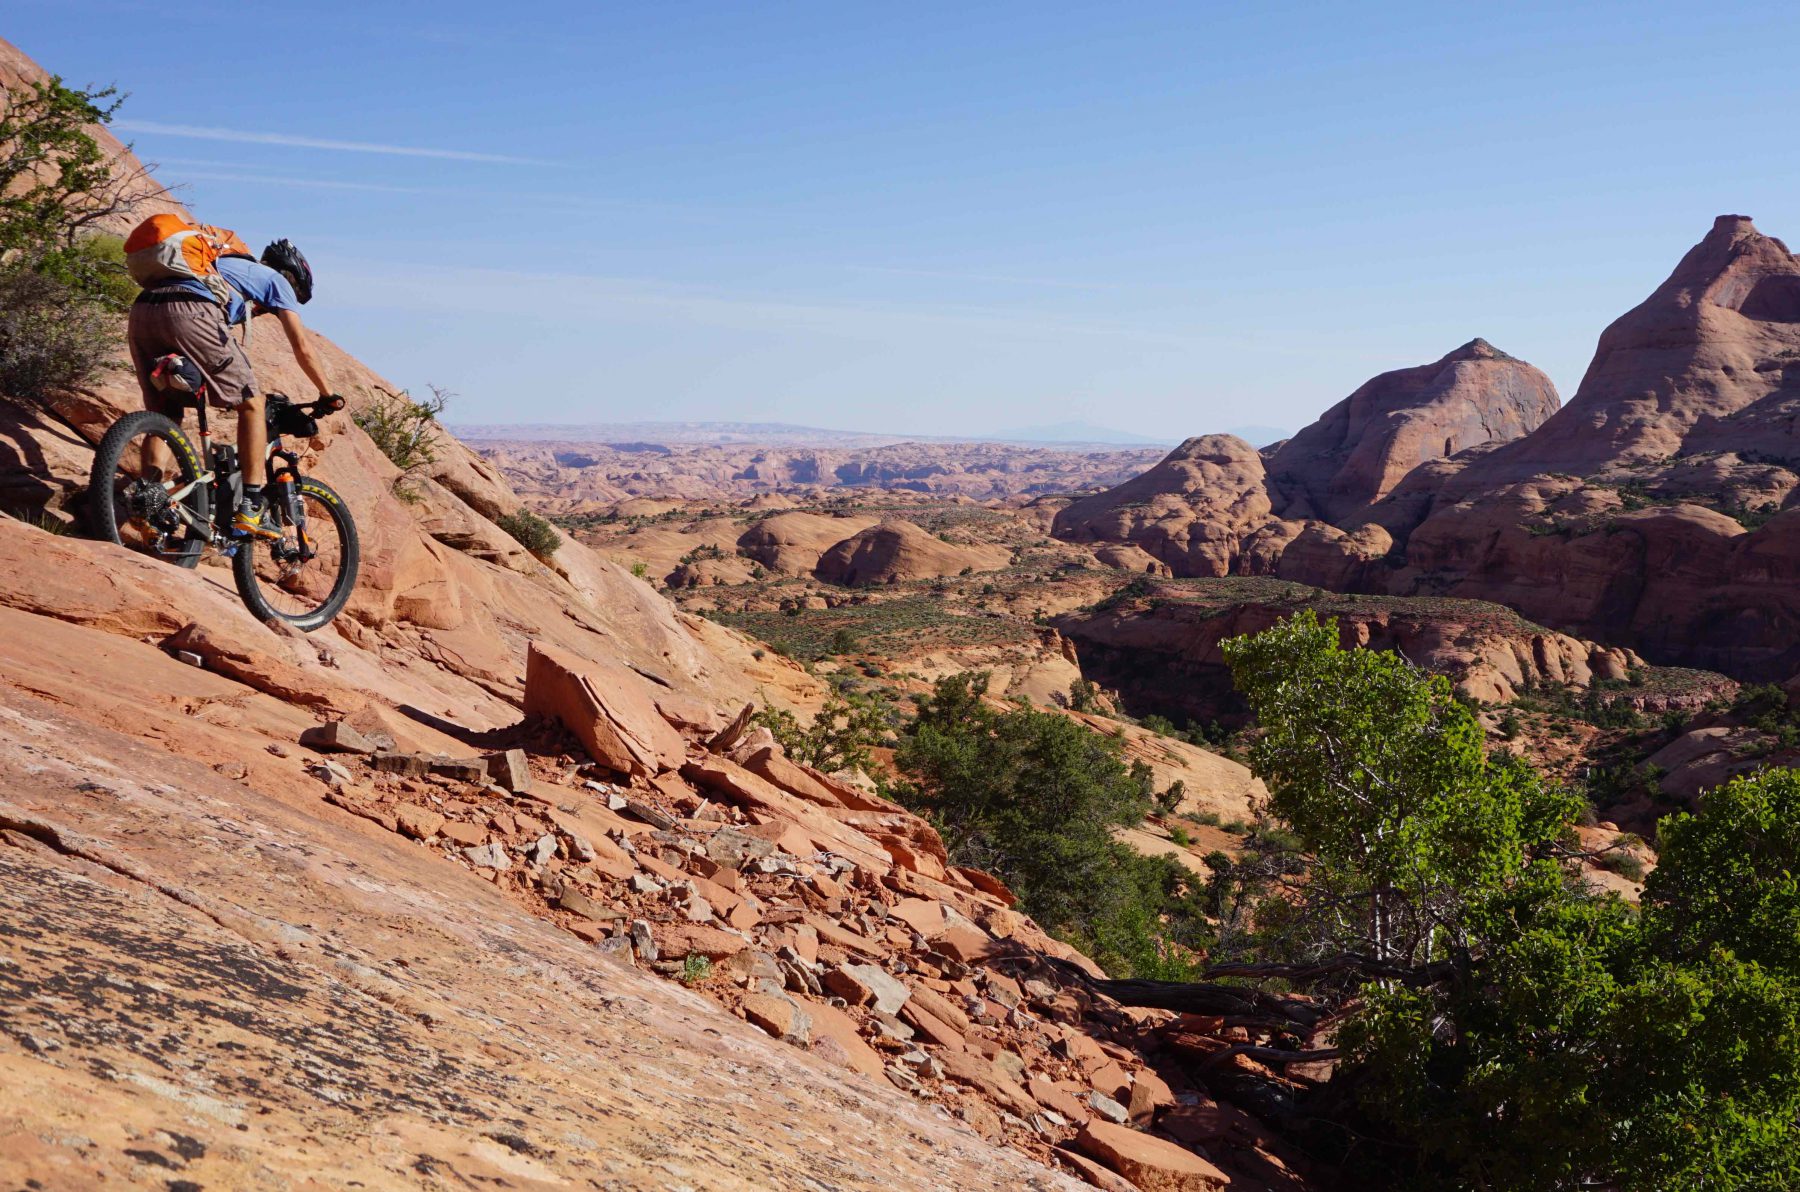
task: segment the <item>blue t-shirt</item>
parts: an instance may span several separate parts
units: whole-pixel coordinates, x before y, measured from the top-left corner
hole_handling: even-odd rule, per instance
[[[227,324],[236,326],[247,318],[246,299],[272,311],[299,310],[299,303],[291,284],[284,275],[258,262],[241,257],[220,257],[216,267],[232,289],[226,312]],[[177,284],[209,299],[214,296],[200,280],[182,280]]]

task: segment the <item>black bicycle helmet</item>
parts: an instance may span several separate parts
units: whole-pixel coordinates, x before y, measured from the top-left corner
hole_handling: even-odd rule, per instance
[[[286,275],[293,286],[298,301],[303,304],[307,303],[312,295],[313,280],[312,272],[305,258],[289,240],[281,239],[270,244],[264,249],[261,259],[262,264]]]

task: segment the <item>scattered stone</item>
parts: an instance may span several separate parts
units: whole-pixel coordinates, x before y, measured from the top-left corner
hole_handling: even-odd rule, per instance
[[[556,838],[552,835],[546,834],[539,837],[530,848],[528,855],[530,862],[537,866],[542,867],[556,855],[557,847]]]
[[[328,760],[321,760],[308,764],[307,771],[322,781],[335,786],[349,785],[353,781],[353,777],[347,769],[335,762]]]
[[[496,842],[476,847],[463,848],[462,853],[475,867],[500,871],[508,870],[511,864],[510,859],[501,845]]]
[[[185,650],[176,650],[172,653],[176,660],[196,668],[203,668],[204,660],[200,654]]]
[[[632,956],[633,946],[629,937],[625,935],[614,935],[595,942],[595,950],[604,956],[628,964]]]
[[[908,1043],[917,1035],[913,1028],[892,1015],[876,1012],[871,1020],[875,1025],[877,1034],[889,1039]]]
[[[584,659],[535,641],[528,651],[523,710],[560,721],[583,745],[595,762],[621,773],[646,775],[679,767],[686,754],[686,741],[658,712],[648,681],[624,667],[594,659]]]
[[[1089,1106],[1102,1117],[1117,1124],[1123,1124],[1128,1120],[1129,1114],[1127,1108],[1099,1091],[1089,1093],[1088,1102]]]
[[[466,846],[479,846],[487,840],[488,832],[484,826],[456,821],[446,821],[439,827],[439,834],[456,844]]]
[[[624,913],[613,907],[596,901],[570,885],[564,885],[557,899],[557,904],[560,908],[595,922],[612,922],[624,919]]]
[[[367,764],[375,770],[415,777],[420,777],[430,772],[430,757],[426,755],[391,751],[377,751],[367,757]]]
[[[682,922],[652,924],[651,929],[662,958],[677,960],[697,954],[716,962],[734,954],[745,947],[746,941],[737,934],[706,925]]]
[[[1141,1192],[1135,1184],[1087,1157],[1062,1147],[1055,1147],[1054,1152],[1058,1159],[1069,1167],[1087,1183],[1103,1192]]]
[[[846,964],[833,971],[867,992],[878,1012],[891,1015],[897,1014],[911,996],[911,992],[906,985],[874,965],[864,964]],[[850,1000],[848,995],[834,988],[834,992],[838,992]],[[825,984],[830,985],[829,975]]]
[[[399,830],[408,837],[420,840],[428,840],[437,834],[447,821],[444,816],[432,810],[410,803],[402,803],[395,809],[395,817]]]
[[[706,841],[704,847],[706,856],[714,862],[727,868],[742,871],[750,861],[770,858],[776,849],[773,842],[752,836],[738,829],[727,827],[714,832]]]
[[[1143,1192],[1219,1192],[1230,1184],[1228,1177],[1207,1160],[1171,1142],[1103,1121],[1089,1121],[1076,1137],[1076,1146],[1130,1181]]]
[[[479,759],[431,758],[428,762],[428,772],[454,781],[470,783],[481,783],[489,776],[485,763]]]
[[[648,963],[657,961],[659,957],[659,950],[648,922],[637,918],[630,923],[629,936],[634,950],[639,958]]]
[[[482,759],[487,777],[506,791],[520,793],[530,790],[532,780],[525,751],[515,748],[487,755]]]
[[[624,813],[651,825],[655,828],[665,830],[674,828],[678,821],[667,813],[651,804],[627,797],[623,799],[622,809]]]
[[[564,838],[568,843],[574,858],[581,862],[591,862],[596,860],[598,855],[592,844],[583,836],[573,833],[563,833]]]
[[[236,761],[229,761],[216,764],[213,767],[214,771],[231,780],[240,781],[247,779],[249,773],[248,768],[244,763]]]
[[[747,1019],[774,1037],[803,1046],[810,1041],[812,1025],[810,1016],[795,1002],[786,996],[758,993],[745,996],[743,1007]]]
[[[656,879],[644,874],[634,874],[629,880],[629,885],[632,892],[642,895],[652,894],[661,890],[662,886]]]
[[[884,1069],[884,1073],[892,1083],[903,1091],[916,1094],[922,1091],[923,1087],[914,1075],[898,1064],[889,1064]]]
[[[297,742],[303,747],[322,752],[368,755],[377,751],[377,745],[359,731],[343,721],[333,721],[304,730]]]

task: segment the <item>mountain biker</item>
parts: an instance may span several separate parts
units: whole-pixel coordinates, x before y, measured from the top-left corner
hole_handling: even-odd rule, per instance
[[[265,509],[268,438],[264,397],[258,389],[245,347],[229,330],[242,325],[247,342],[251,317],[273,313],[281,326],[299,366],[323,398],[333,393],[330,382],[307,338],[298,310],[312,296],[313,274],[302,253],[289,241],[281,238],[265,247],[260,262],[245,255],[220,255],[215,266],[228,286],[224,306],[206,285],[194,279],[172,279],[143,290],[131,309],[128,328],[130,353],[147,409],[169,414],[167,398],[150,377],[155,362],[170,352],[184,355],[203,372],[213,406],[237,411],[238,451],[243,483],[243,495],[231,524],[234,534],[272,540],[280,537]]]

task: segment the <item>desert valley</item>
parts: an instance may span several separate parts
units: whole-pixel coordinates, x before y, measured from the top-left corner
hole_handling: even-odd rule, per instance
[[[348,402],[294,444],[354,514],[361,568],[343,611],[313,633],[247,610],[222,554],[185,568],[95,538],[89,477],[102,436],[139,403],[119,307],[103,308],[104,362],[77,382],[0,390],[0,1173],[5,1188],[1022,1189],[1275,1192],[1378,1187],[1788,1187],[1800,1032],[1792,975],[1788,823],[1754,798],[1800,761],[1800,258],[1744,215],[1723,214],[1670,254],[1668,278],[1602,330],[1576,392],[1482,337],[1319,394],[1314,419],[1278,443],[1170,425],[1167,447],[826,432],[754,423],[502,424],[423,404],[323,335],[305,333]],[[86,130],[121,193],[81,234],[108,245],[150,214],[193,214],[98,123]],[[1664,936],[1767,881],[1747,942],[1723,928],[1677,947]],[[265,389],[309,391],[281,336],[259,332],[248,349]],[[1766,813],[1727,848],[1702,848],[1718,789]],[[12,97],[63,84],[0,41],[0,83]],[[1404,784],[1373,845],[1345,828]],[[0,354],[45,331],[0,318]],[[1731,875],[1682,903],[1707,858]],[[1473,1138],[1511,1155],[1541,1132],[1544,1155],[1496,1161]],[[1609,1080],[1646,1091],[1628,1113]]]

